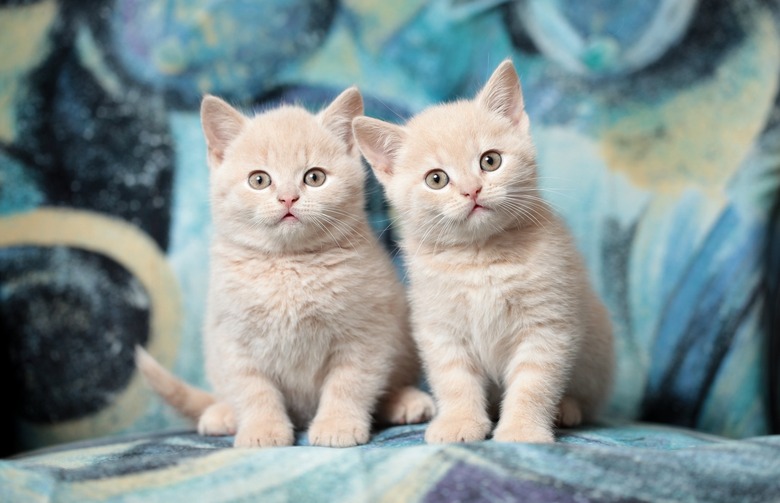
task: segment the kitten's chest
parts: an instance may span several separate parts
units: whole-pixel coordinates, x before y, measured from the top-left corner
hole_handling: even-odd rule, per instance
[[[311,404],[316,402],[315,398],[323,377],[322,372],[338,337],[335,331],[334,314],[336,309],[324,283],[328,274],[312,266],[305,271],[297,264],[281,264],[258,273],[263,269],[254,270],[259,274],[246,273],[230,279],[236,283],[233,299],[225,305],[225,334],[239,350],[250,357],[257,369],[274,381],[286,396],[299,396],[301,403]]]
[[[428,269],[413,279],[417,308],[414,315],[421,324],[431,326],[439,333],[443,344],[448,344],[452,339],[456,339],[467,346],[472,355],[488,373],[498,375],[521,338],[525,327],[528,323],[528,310],[532,308],[533,300],[528,291],[529,281],[528,275],[523,266],[515,264],[468,264],[458,268],[452,267],[447,272]]]
[[[459,311],[462,317],[463,325],[467,330],[473,345],[484,353],[490,353],[506,339],[517,334],[519,329],[524,323],[525,316],[523,286],[524,281],[515,274],[507,274],[506,271],[496,270],[487,267],[480,271],[474,271],[466,277],[463,283],[465,287],[459,292],[452,286],[455,298],[452,306],[464,306]]]
[[[235,309],[246,309],[250,316],[258,316],[277,323],[294,323],[318,316],[328,316],[337,307],[334,301],[335,285],[339,280],[339,271],[316,263],[306,263],[301,260],[280,259],[271,264],[260,263],[253,261],[244,264],[230,275],[224,281],[228,296],[233,298]]]
[[[525,265],[508,263],[490,264],[476,262],[459,264],[442,271],[426,270],[415,282],[423,297],[446,304],[454,315],[471,326],[493,327],[497,329],[523,315],[523,304],[532,288],[533,282]]]
[[[341,304],[337,296],[338,270],[298,260],[280,260],[271,263],[251,260],[215,271],[214,281],[215,289],[211,299],[218,323],[234,337],[247,342],[258,352],[284,354],[291,358],[306,354],[305,347],[321,354],[330,343],[333,332],[334,320],[338,318]]]

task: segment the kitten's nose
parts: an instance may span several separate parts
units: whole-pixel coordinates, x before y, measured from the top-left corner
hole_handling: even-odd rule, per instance
[[[283,203],[287,208],[289,210],[292,206],[299,198],[299,196],[284,196],[286,197],[282,197],[278,198],[279,202]]]
[[[462,193],[464,196],[469,197],[475,201],[476,201],[477,197],[481,191],[482,186],[468,191]]]

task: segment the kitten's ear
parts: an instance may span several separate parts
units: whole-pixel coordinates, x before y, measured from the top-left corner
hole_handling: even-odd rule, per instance
[[[225,152],[230,143],[239,135],[247,120],[245,116],[221,99],[207,94],[201,102],[201,121],[207,144],[208,152],[208,160],[210,167],[214,168],[223,161]]]
[[[368,161],[380,182],[384,184],[389,180],[393,173],[399,151],[405,140],[406,133],[401,127],[375,119],[367,117],[356,117],[352,123],[352,128],[356,142],[363,155]]]
[[[363,115],[363,100],[358,88],[353,86],[344,91],[324,110],[318,114],[318,118],[323,126],[328,130],[334,134],[346,144],[349,151],[353,151],[354,143],[351,126],[353,118]]]
[[[519,78],[511,60],[506,58],[494,72],[477,97],[477,101],[481,106],[510,120],[517,125],[525,118],[524,103]]]

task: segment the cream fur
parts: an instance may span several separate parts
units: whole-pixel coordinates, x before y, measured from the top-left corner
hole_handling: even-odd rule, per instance
[[[368,442],[373,412],[394,424],[429,420],[434,410],[431,397],[415,388],[420,365],[410,333],[405,295],[390,260],[371,233],[363,208],[364,174],[357,149],[352,145],[351,120],[362,113],[362,98],[354,87],[341,94],[327,109],[315,116],[298,107],[284,107],[247,118],[216,97],[205,97],[202,107],[202,121],[209,152],[212,215],[215,229],[211,249],[210,282],[204,336],[207,373],[216,395],[213,401],[204,400],[202,395],[189,394],[200,406],[177,407],[198,417],[201,434],[236,434],[235,446],[292,445],[294,428],[307,428],[312,445],[347,446]],[[250,173],[261,169],[271,176],[271,185],[261,190],[251,188],[247,181]],[[304,173],[316,166],[326,173],[325,183],[317,188],[304,184]],[[158,383],[167,376],[155,372],[147,359],[138,364],[147,377],[159,379],[155,389],[185,389]],[[283,218],[290,211],[297,219]]]
[[[534,150],[517,75],[510,61],[503,62],[475,99],[431,107],[400,127],[362,116],[352,122],[357,144],[374,169],[396,211],[409,272],[413,333],[420,347],[439,412],[427,430],[426,440],[433,443],[483,440],[491,430],[490,406],[500,405],[500,417],[493,436],[498,441],[552,442],[554,421],[569,427],[594,417],[610,392],[614,365],[612,332],[608,313],[590,285],[585,267],[565,226],[539,195]],[[449,174],[450,183],[438,191],[425,184],[426,173],[439,168]],[[503,159],[496,171],[483,171],[479,164],[483,152],[497,150]]]

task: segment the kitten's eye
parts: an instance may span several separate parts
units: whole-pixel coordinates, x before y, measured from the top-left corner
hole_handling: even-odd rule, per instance
[[[320,187],[325,182],[326,176],[323,170],[316,168],[312,168],[305,173],[304,178],[304,184],[314,187]]]
[[[271,180],[270,176],[267,172],[263,171],[253,171],[248,178],[248,183],[250,187],[256,190],[261,190],[266,188],[271,185]]]
[[[480,166],[483,171],[493,171],[497,170],[500,166],[502,162],[501,156],[498,152],[494,151],[489,151],[482,154],[480,161]]]
[[[437,190],[444,188],[449,182],[449,178],[446,172],[442,170],[433,170],[426,175],[425,179],[425,183],[431,188]]]

